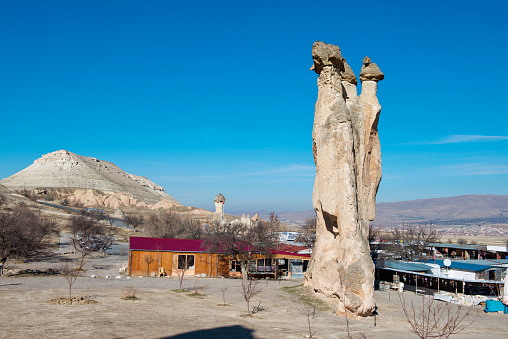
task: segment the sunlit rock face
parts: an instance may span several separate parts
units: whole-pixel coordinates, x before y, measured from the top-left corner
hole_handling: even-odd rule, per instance
[[[316,175],[313,196],[313,205],[317,215],[317,239],[308,270],[304,279],[304,284],[312,287],[316,292],[333,299],[338,313],[347,312],[352,315],[365,316],[372,314],[375,305],[374,298],[374,266],[370,256],[368,237],[369,222],[375,218],[375,198],[381,178],[381,154],[377,127],[381,108],[377,99],[377,83],[385,77],[373,62],[366,56],[360,75],[362,86],[361,96],[357,94],[357,80],[354,73],[341,54],[339,47],[319,42],[313,44],[312,54],[314,63],[311,69],[318,74],[318,96],[315,108],[315,116],[313,130],[313,151],[316,168]]]
[[[116,193],[126,193],[122,196],[117,195],[109,197],[111,201],[107,202],[107,197],[90,197],[85,194],[79,202],[89,202],[95,206],[107,206],[115,209],[119,206],[130,206],[145,207],[166,200],[176,206],[182,206],[179,202],[165,192],[162,187],[144,177],[127,173],[113,163],[95,158],[82,156],[65,150],[59,150],[45,155],[35,160],[33,164],[19,172],[7,178],[0,180],[1,184],[12,190],[43,188],[69,188],[98,190]],[[122,204],[117,204],[115,200],[121,200]],[[131,202],[124,202],[130,198]],[[76,195],[83,193],[78,191]],[[137,205],[142,202],[142,206]]]

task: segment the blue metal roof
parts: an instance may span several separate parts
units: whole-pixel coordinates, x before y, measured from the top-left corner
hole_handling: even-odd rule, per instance
[[[448,248],[463,249],[465,250],[486,251],[487,249],[486,245],[481,245],[465,244],[461,244],[441,243],[432,243],[431,246],[438,247]]]
[[[451,264],[448,268],[454,269],[470,271],[476,272],[481,271],[498,266],[500,264],[495,264],[489,263],[484,260],[451,260]],[[431,262],[433,262],[437,264],[442,267],[446,267],[443,259],[436,259]],[[430,263],[431,261],[428,261]]]
[[[415,272],[424,272],[429,271],[433,268],[430,266],[425,264],[419,263],[400,261],[391,260],[385,262],[381,264],[380,263],[376,264],[376,266],[381,267],[387,267],[395,269],[400,270]]]

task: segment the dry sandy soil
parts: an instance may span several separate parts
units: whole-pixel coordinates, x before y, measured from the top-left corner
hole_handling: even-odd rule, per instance
[[[188,292],[175,292],[179,284],[177,278],[143,278],[122,276],[117,280],[118,269],[125,261],[122,248],[125,244],[114,247],[113,253],[104,257],[97,256],[89,260],[87,276],[78,278],[72,290],[73,296],[93,297],[98,303],[83,305],[57,305],[46,302],[51,299],[68,296],[68,286],[66,280],[61,276],[27,277],[0,277],[0,338],[44,338],[48,337],[99,338],[271,338],[303,338],[308,335],[307,318],[302,312],[304,306],[295,295],[286,293],[282,287],[297,286],[302,281],[259,281],[256,289],[260,291],[253,299],[250,307],[260,305],[260,311],[250,316],[244,316],[247,312],[245,301],[242,297],[240,280],[189,277],[185,279],[183,287],[192,290],[194,286],[203,287],[204,296],[194,297]],[[353,338],[417,338],[408,329],[408,325],[401,311],[398,292],[375,291],[378,308],[377,326],[374,326],[374,317],[350,320],[350,332]],[[508,318],[506,314],[485,314],[479,306],[472,311],[479,316],[473,325],[456,338],[496,338],[507,337],[504,323]],[[316,338],[348,338],[346,320],[328,311],[318,311],[316,319],[310,320],[313,332]],[[10,266],[38,268],[55,267],[62,258],[69,255],[59,254],[54,259]],[[122,300],[123,292],[127,288],[136,289],[139,300]],[[421,298],[409,292],[403,292],[404,298],[408,301],[421,302]],[[227,289],[225,295],[227,306],[223,306],[223,289]],[[97,274],[98,278],[90,278],[90,274]],[[105,275],[114,276],[106,280]]]

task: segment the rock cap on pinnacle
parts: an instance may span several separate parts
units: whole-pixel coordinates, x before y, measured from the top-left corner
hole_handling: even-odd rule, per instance
[[[359,76],[361,81],[376,81],[376,82],[380,81],[384,79],[384,75],[376,64],[371,62],[371,59],[367,56],[366,56],[363,61],[363,65]]]
[[[217,194],[214,200],[215,203],[225,203],[226,199],[220,192],[218,196]]]
[[[341,74],[342,80],[345,81],[346,81],[352,84],[357,85],[357,79],[353,71],[349,65],[347,63],[345,59],[344,60],[344,70]]]
[[[336,67],[340,71],[344,71],[344,59],[341,55],[340,48],[337,46],[324,43],[325,42],[316,41],[313,45],[312,51],[312,55],[314,63],[310,70],[314,70],[319,75],[325,66],[332,66]]]

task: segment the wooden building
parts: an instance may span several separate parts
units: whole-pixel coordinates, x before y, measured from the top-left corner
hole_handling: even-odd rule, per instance
[[[157,238],[139,237],[131,237],[129,248],[129,275],[158,276],[176,275],[180,273],[187,275],[200,275],[204,277],[240,277],[240,264],[234,260],[226,253],[210,253],[203,247],[203,240]],[[249,263],[249,275],[253,277],[270,277],[275,278],[279,277],[291,279],[302,279],[307,266],[310,256],[305,254],[294,253],[282,251],[273,251],[268,255],[254,254]]]

